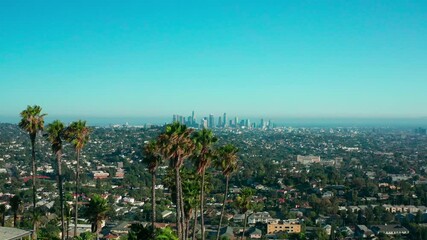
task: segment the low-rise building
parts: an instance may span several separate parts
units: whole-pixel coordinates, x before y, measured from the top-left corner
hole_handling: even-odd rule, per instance
[[[267,234],[271,234],[282,231],[282,232],[295,233],[300,233],[301,231],[301,225],[298,220],[283,220],[285,221],[280,221],[277,223],[271,223],[267,225]]]
[[[409,234],[409,230],[404,227],[400,225],[395,224],[392,224],[388,225],[373,225],[371,228],[373,232],[377,235],[381,233],[383,233],[387,235],[404,235]]]

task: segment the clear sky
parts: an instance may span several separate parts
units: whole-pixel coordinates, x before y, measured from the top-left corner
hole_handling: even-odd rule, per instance
[[[1,0],[0,8],[0,117],[14,117],[28,105],[39,104],[51,116],[108,117],[169,117],[174,113],[189,115],[193,109],[200,115],[212,113],[217,115],[227,112],[230,116],[305,117],[383,117],[411,118],[427,116],[427,1],[289,1],[285,0],[273,1],[156,1],[76,1],[59,1]]]

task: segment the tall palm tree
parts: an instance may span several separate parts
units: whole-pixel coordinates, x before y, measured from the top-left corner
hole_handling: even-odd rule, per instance
[[[85,214],[86,218],[90,221],[91,225],[91,231],[96,234],[96,238],[99,239],[99,233],[101,229],[101,225],[102,221],[106,219],[107,215],[107,211],[108,212],[110,208],[108,203],[107,200],[95,194],[91,199],[89,202],[89,204],[86,209]]]
[[[235,202],[236,206],[239,210],[240,212],[244,214],[245,218],[244,219],[244,225],[243,232],[241,238],[243,240],[245,234],[247,222],[247,212],[250,208],[251,210],[251,199],[254,193],[253,189],[249,188],[244,188],[238,196],[236,197]]]
[[[192,129],[187,128],[185,125],[176,122],[166,126],[164,131],[158,138],[159,147],[162,154],[163,159],[170,160],[170,165],[174,170],[175,174],[176,188],[176,203],[177,227],[178,235],[179,239],[188,239],[184,232],[185,228],[185,220],[184,205],[182,191],[182,184],[180,175],[180,171],[186,159],[193,155],[195,145],[191,138]]]
[[[212,146],[218,139],[214,135],[212,131],[207,129],[203,129],[203,130],[196,132],[193,139],[196,145],[197,152],[196,156],[197,172],[201,177],[200,205],[201,219],[201,232],[202,240],[206,239],[205,238],[204,219],[204,196],[205,174],[206,170],[209,166],[213,157],[214,157]]]
[[[22,202],[21,198],[17,195],[16,195],[11,198],[9,203],[11,207],[11,209],[14,215],[14,225],[12,226],[16,227],[17,225],[17,214],[19,210],[20,206]]]
[[[225,210],[225,205],[227,200],[230,176],[237,170],[237,166],[238,156],[237,157],[238,148],[231,144],[226,144],[228,145],[223,146],[218,149],[218,153],[217,160],[215,163],[216,167],[220,169],[225,177],[226,178],[226,182],[225,191],[223,202],[220,219],[218,227],[217,235],[216,239],[219,240],[220,235],[220,231]]]
[[[52,152],[56,155],[58,183],[58,187],[60,199],[61,222],[61,233],[62,231],[61,239],[64,240],[65,238],[65,232],[64,209],[64,200],[63,187],[62,164],[61,160],[62,156],[62,137],[64,130],[64,125],[60,120],[56,120],[47,126],[47,138],[51,145]]]
[[[86,121],[78,120],[80,121],[72,122],[64,131],[64,138],[73,145],[76,153],[76,158],[77,162],[75,172],[76,170],[75,177],[75,204],[74,208],[75,212],[74,225],[74,236],[77,236],[78,209],[79,182],[80,156],[81,151],[85,145],[89,140],[90,129],[86,125]]]
[[[38,132],[44,130],[44,117],[47,114],[42,114],[42,107],[35,105],[33,106],[27,106],[27,108],[20,113],[21,119],[19,125],[19,127],[29,134],[30,139],[31,143],[32,155],[32,188],[33,194],[32,192],[33,202],[33,215],[35,214],[36,202],[36,169],[35,148],[35,143],[36,137]],[[36,233],[37,231],[35,223],[33,226],[34,234],[33,239],[37,239]]]
[[[2,217],[1,226],[3,226],[4,228],[5,222],[5,216],[6,212],[7,208],[6,210],[6,206],[5,204],[1,204],[0,207],[0,213]]]
[[[157,142],[153,140],[153,141],[148,142],[144,147],[144,157],[143,161],[148,165],[149,172],[151,173],[152,177],[152,224],[153,234],[154,234],[156,218],[156,195],[155,191],[156,181],[156,173],[157,169],[160,164],[162,159],[160,154],[159,149]]]

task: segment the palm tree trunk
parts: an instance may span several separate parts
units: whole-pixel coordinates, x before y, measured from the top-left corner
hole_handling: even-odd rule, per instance
[[[216,240],[219,240],[220,235],[220,231],[222,223],[223,216],[225,211],[225,206],[227,198],[228,193],[229,177],[230,176],[226,176],[226,183],[225,194],[224,196],[222,208],[220,218]]]
[[[5,212],[3,212],[2,215],[2,225],[4,228],[5,222]]]
[[[75,207],[74,205],[75,210],[74,227],[74,236],[77,236],[77,231],[78,213],[78,204],[79,182],[79,164],[80,150],[78,150],[76,151],[77,155],[76,174],[75,185]]]
[[[71,216],[67,217],[67,229],[66,236],[67,234],[66,239],[68,240],[69,238],[69,229],[70,221],[70,217]]]
[[[61,238],[63,240],[65,239],[65,231],[64,212],[64,208],[63,189],[62,168],[61,163],[61,159],[62,153],[63,152],[59,151],[57,153],[58,180],[59,192],[60,198],[60,202],[61,220],[61,229],[62,233]]]
[[[13,225],[15,229],[17,225],[17,213],[15,210],[14,215],[14,225]]]
[[[190,212],[188,219],[187,217],[186,222],[186,228],[185,235],[187,239],[189,234],[190,229],[188,228],[190,228],[190,224],[189,224],[191,217],[190,219],[191,214]]]
[[[152,175],[152,222],[153,236],[154,234],[155,229],[156,215],[156,195],[155,191],[156,179],[155,172],[153,172]]]
[[[243,240],[245,237],[245,233],[247,221],[247,216],[245,211],[245,213],[244,226],[242,235],[241,240]]]
[[[179,189],[180,187],[180,194],[181,212],[181,221],[183,233],[183,240],[186,240],[187,238],[187,236],[185,232],[186,226],[186,220],[184,204],[184,200],[182,188],[182,181],[180,176]]]
[[[36,168],[35,149],[35,135],[33,136],[31,136],[32,154],[32,181],[33,199],[33,219],[35,218],[36,204]],[[33,231],[34,231],[32,236],[33,239],[37,239],[37,235],[36,237],[37,231],[37,227],[35,221],[33,224]]]
[[[201,221],[201,230],[202,240],[205,240],[205,235],[204,218],[204,188],[205,176],[205,172],[203,168],[202,173],[201,189],[200,196],[200,203]]]
[[[195,209],[194,217],[194,221],[193,232],[192,239],[195,240],[196,238],[196,234],[197,218],[197,209]]]
[[[180,176],[179,169],[177,168],[175,168],[175,172],[176,188],[176,220],[177,230],[177,234],[180,239],[181,240],[183,239],[182,226],[181,208],[181,204],[180,197],[181,199],[180,184]]]

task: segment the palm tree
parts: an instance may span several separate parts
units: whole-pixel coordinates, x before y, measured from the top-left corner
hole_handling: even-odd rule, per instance
[[[1,204],[0,207],[0,212],[2,217],[2,221],[1,223],[4,228],[5,222],[5,215],[7,208],[6,210],[6,206],[5,204]]]
[[[75,212],[74,227],[74,236],[77,236],[77,232],[78,210],[78,205],[79,183],[79,177],[80,159],[80,155],[81,151],[89,139],[90,130],[86,125],[86,121],[79,120],[79,121],[71,123],[64,131],[64,138],[73,145],[76,153],[76,157],[77,163],[76,162],[75,189],[75,204],[74,208]]]
[[[107,200],[95,194],[90,200],[85,212],[86,217],[90,222],[92,226],[91,227],[91,231],[96,234],[96,238],[99,239],[99,233],[101,229],[101,225],[102,221],[106,219],[107,215],[107,211],[108,212],[110,208],[108,203]]]
[[[27,106],[27,108],[20,113],[21,119],[20,124],[19,122],[19,127],[29,134],[30,139],[31,143],[32,155],[32,188],[33,194],[32,192],[33,202],[33,215],[35,214],[36,202],[36,170],[35,147],[35,143],[36,137],[38,132],[44,130],[44,117],[46,114],[41,114],[42,108],[39,106],[36,105],[32,106]],[[37,239],[36,233],[37,231],[35,223],[33,227],[34,232],[33,239]]]
[[[17,214],[19,210],[20,206],[22,202],[21,198],[17,195],[15,195],[10,199],[10,203],[11,209],[14,215],[14,225],[12,226],[16,227],[17,225]],[[33,213],[35,213],[34,211]]]
[[[247,212],[251,207],[251,199],[254,193],[253,189],[249,188],[244,188],[238,196],[236,197],[235,202],[236,206],[239,210],[239,211],[245,215],[244,222],[243,235],[242,233],[241,239],[243,240],[245,233],[247,221]]]
[[[51,148],[56,157],[57,166],[58,186],[59,193],[60,199],[61,223],[61,228],[62,234],[61,239],[64,240],[65,238],[65,232],[64,209],[63,187],[62,164],[62,160],[61,162],[62,154],[62,137],[64,129],[64,125],[60,120],[56,120],[47,126],[47,138],[51,144]]]
[[[176,203],[177,227],[178,235],[179,239],[185,239],[188,237],[184,234],[185,224],[185,220],[184,205],[182,191],[182,184],[180,175],[180,171],[183,165],[185,160],[191,156],[194,152],[195,146],[191,138],[192,129],[187,128],[185,125],[176,122],[171,124],[167,125],[164,131],[158,138],[159,147],[162,154],[163,159],[170,160],[170,166],[174,169],[175,173],[176,191]]]
[[[214,156],[212,146],[217,140],[212,131],[207,129],[203,129],[203,130],[196,132],[193,139],[196,145],[197,151],[196,160],[197,168],[197,172],[201,177],[200,205],[201,219],[201,230],[202,240],[206,239],[205,238],[204,219],[204,195],[205,173],[206,169],[210,166],[211,160]]]
[[[156,180],[156,173],[157,169],[160,164],[162,159],[159,153],[159,148],[157,142],[153,140],[153,141],[148,142],[144,147],[144,154],[145,156],[143,160],[148,166],[149,172],[151,173],[152,177],[152,224],[153,234],[154,234],[156,218],[156,196],[155,192]]]
[[[219,240],[220,235],[220,231],[222,223],[223,216],[225,211],[225,205],[227,200],[230,176],[237,170],[237,166],[238,156],[237,157],[238,148],[231,144],[228,144],[218,149],[218,153],[217,160],[215,164],[222,172],[226,179],[226,180],[225,192],[223,202],[220,219],[218,227],[217,238],[215,239]]]

